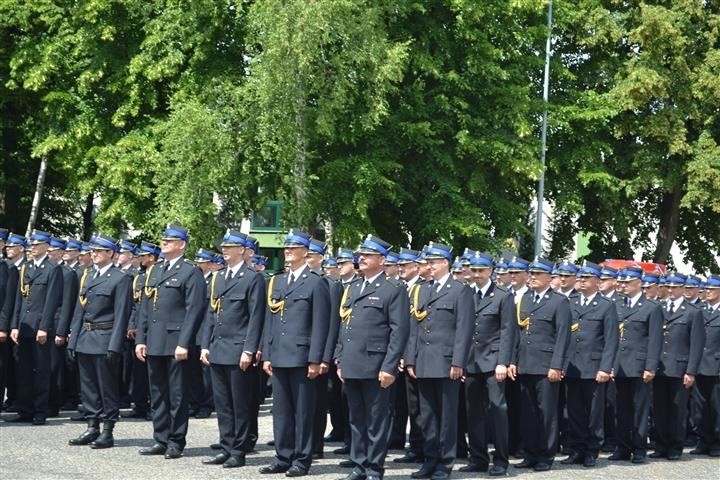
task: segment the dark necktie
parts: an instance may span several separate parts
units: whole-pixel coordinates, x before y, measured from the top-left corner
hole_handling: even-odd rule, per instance
[[[288,285],[292,285],[295,281],[295,277],[293,273],[291,271],[289,278],[289,280]]]
[[[539,303],[541,298],[540,294],[536,293],[534,297],[534,303]]]
[[[366,288],[369,284],[369,281],[367,280],[365,280],[362,285],[360,293],[362,294]]]

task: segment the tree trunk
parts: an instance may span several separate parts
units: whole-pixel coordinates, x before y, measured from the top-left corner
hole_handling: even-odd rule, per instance
[[[660,205],[660,221],[658,231],[656,247],[653,257],[653,261],[657,263],[666,264],[669,258],[670,251],[676,236],[679,223],[680,205],[683,194],[683,183],[678,181],[673,191],[664,193]]]
[[[85,203],[82,214],[83,223],[82,240],[89,241],[92,231],[93,220],[94,206],[93,202],[94,200],[94,193],[89,193],[86,198]]]

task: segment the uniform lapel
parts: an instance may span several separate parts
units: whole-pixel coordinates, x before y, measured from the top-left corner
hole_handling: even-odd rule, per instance
[[[183,257],[179,257],[177,261],[164,272],[163,273],[161,268],[161,274],[159,279],[158,284],[159,285],[170,277],[175,274],[175,270],[178,270],[182,262],[184,261]]]
[[[364,282],[358,282],[357,288],[358,288],[357,296],[354,297],[354,303],[361,299],[376,291],[385,279],[385,274],[383,271],[375,280],[367,285],[364,290],[360,294],[360,288],[361,290]]]
[[[449,277],[445,284],[441,287],[440,291],[436,291],[431,283],[431,296],[428,303],[430,304],[435,302],[449,293],[452,288],[452,279]]]
[[[481,299],[480,296],[481,292],[479,291],[474,295],[476,300],[476,313],[478,313],[485,309],[487,306],[491,304],[492,299],[494,295],[494,286],[491,282],[491,284],[487,291],[485,295]]]
[[[217,289],[216,290],[218,296],[224,294],[234,286],[238,284],[245,275],[247,270],[247,264],[243,262],[243,264],[234,276],[234,277],[230,279],[226,279],[223,274],[222,278],[221,288]]]
[[[286,289],[285,290],[285,297],[289,296],[294,290],[304,283],[308,275],[309,268],[305,267],[299,277],[295,279],[295,280],[291,285],[287,285],[288,278],[291,272],[288,272],[285,278]]]

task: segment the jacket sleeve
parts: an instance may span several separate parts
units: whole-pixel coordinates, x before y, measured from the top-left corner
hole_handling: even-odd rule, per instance
[[[407,293],[403,286],[396,287],[386,287],[393,289],[391,302],[388,308],[388,318],[390,329],[389,341],[386,355],[381,367],[381,371],[397,376],[399,361],[406,347],[408,341],[410,325],[409,320],[409,301]]]
[[[568,357],[567,352],[569,348],[570,338],[571,315],[569,301],[563,297],[558,302],[555,314],[556,337],[555,340],[554,352],[550,366],[551,369],[564,369],[568,362]]]
[[[517,330],[514,319],[515,310],[514,297],[510,294],[506,294],[502,300],[500,306],[500,341],[497,365],[508,365],[512,362],[515,337]]]
[[[657,304],[653,304],[648,319],[648,341],[646,362],[644,370],[651,372],[655,372],[658,367],[662,349],[664,316],[662,308]]]
[[[452,362],[451,365],[456,367],[465,368],[468,359],[474,328],[474,322],[475,318],[474,309],[474,302],[471,289],[467,286],[463,285],[456,299],[456,323]]]
[[[60,316],[56,334],[59,336],[65,336],[68,334],[70,323],[72,320],[78,297],[79,279],[73,270],[63,270],[63,286],[62,305],[60,311]]]
[[[186,280],[185,291],[185,314],[179,336],[178,346],[188,348],[194,344],[195,338],[204,318],[206,299],[206,291],[207,287],[202,272],[197,268],[191,266],[191,270]]]
[[[256,273],[253,278],[247,294],[248,304],[249,322],[244,347],[244,351],[255,353],[256,351],[261,349],[260,344],[265,316],[265,312],[267,303],[266,294],[265,282],[262,274]]]
[[[56,313],[62,302],[63,286],[62,268],[54,264],[50,269],[46,290],[46,294],[42,314],[38,328],[47,332],[52,332],[56,331],[55,318]]]
[[[686,373],[692,375],[696,375],[698,371],[704,349],[706,339],[706,335],[703,314],[700,309],[695,309],[692,316],[690,338],[690,346]]]
[[[404,354],[405,366],[415,366],[417,358],[417,344],[419,332],[419,321],[413,316],[409,314],[409,334],[406,348]],[[423,288],[419,284],[416,288]]]
[[[108,348],[108,351],[121,353],[124,340],[126,336],[128,324],[132,308],[132,281],[130,277],[124,273],[120,273],[119,279],[115,285],[114,290],[114,296],[113,315],[114,321],[113,328]]]
[[[14,315],[18,289],[18,284],[19,274],[17,269],[13,266],[8,268],[8,276],[5,289],[5,298],[0,311],[0,331],[8,332],[11,328]]]
[[[330,302],[329,323],[327,339],[322,361],[325,363],[329,364],[335,356],[334,353],[337,343],[340,325],[339,304],[343,293],[342,286],[339,282],[336,282],[326,279],[329,286]]]
[[[604,346],[599,367],[600,371],[607,373],[611,372],[614,364],[619,344],[619,321],[616,307],[613,303],[607,302],[605,313],[603,317],[603,330]]]
[[[312,314],[311,339],[308,357],[308,363],[321,363],[323,356],[327,339],[329,326],[330,308],[330,298],[328,284],[324,279],[319,277],[315,283],[315,287],[312,294]]]

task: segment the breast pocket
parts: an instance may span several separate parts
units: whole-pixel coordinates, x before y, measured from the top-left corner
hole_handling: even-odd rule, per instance
[[[455,308],[454,304],[450,303],[441,303],[436,306],[437,310],[445,312],[452,314],[455,310]]]
[[[371,299],[373,300],[369,300],[362,306],[365,308],[375,309],[378,310],[382,310],[384,306],[384,302],[380,299]]]
[[[374,353],[383,354],[387,352],[387,342],[383,339],[384,340],[376,339],[370,339],[367,344],[367,353]]]
[[[227,300],[231,302],[238,302],[243,301],[247,298],[245,293],[239,293],[237,294],[233,294],[226,297]]]

